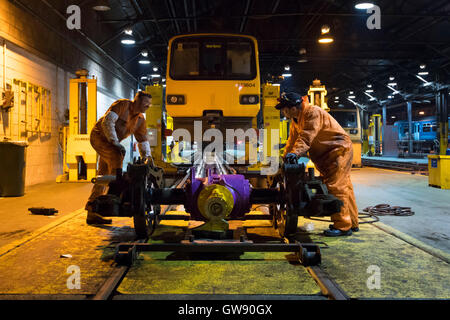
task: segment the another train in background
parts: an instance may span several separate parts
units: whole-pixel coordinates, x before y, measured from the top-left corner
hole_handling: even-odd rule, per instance
[[[397,128],[397,137],[398,135],[397,145],[399,152],[399,156],[403,156],[408,153],[423,155],[426,154],[439,154],[438,122],[435,117],[427,117],[420,120],[412,121],[412,133],[411,137],[413,142],[413,149],[411,153],[409,150],[409,128],[408,121],[404,120],[398,121],[394,123],[394,127]],[[449,118],[449,134],[450,132],[450,116]],[[450,142],[449,138],[448,142]]]

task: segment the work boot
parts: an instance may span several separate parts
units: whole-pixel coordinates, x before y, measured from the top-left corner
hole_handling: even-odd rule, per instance
[[[86,222],[88,224],[110,224],[112,223],[112,219],[106,219],[104,218],[100,215],[91,211],[88,211]]]
[[[90,202],[89,201],[86,205],[85,209],[87,210],[87,216],[86,223],[90,225],[91,224],[110,224],[112,223],[112,219],[107,219],[103,218],[100,214],[93,212],[92,207],[92,203]]]
[[[335,237],[340,236],[348,236],[352,235],[352,229],[346,230],[348,231],[342,231],[334,228],[334,227],[327,230],[325,230],[324,233],[325,236]]]
[[[358,232],[359,231],[359,227],[355,227],[353,228],[354,227],[351,228],[352,232]],[[330,224],[329,227],[330,229],[334,229],[334,225],[332,224]]]

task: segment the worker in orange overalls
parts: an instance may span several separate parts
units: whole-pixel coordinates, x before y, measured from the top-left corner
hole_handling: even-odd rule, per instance
[[[326,236],[347,236],[359,231],[358,212],[352,184],[350,177],[353,155],[352,140],[334,118],[327,112],[320,107],[309,104],[308,97],[293,93],[283,94],[275,108],[281,110],[285,117],[291,119],[289,136],[283,155],[285,159],[296,159],[300,156],[305,156],[308,151],[309,156],[319,171],[330,193],[344,202],[340,212],[334,214],[330,217],[333,223],[328,230],[323,231]]]
[[[117,169],[122,168],[126,149],[119,143],[133,133],[138,143],[140,156],[144,161],[153,163],[148,134],[147,135],[146,122],[143,114],[148,109],[152,101],[152,96],[140,90],[136,95],[133,101],[126,99],[122,99],[117,101],[112,104],[103,117],[99,119],[91,132],[90,139],[91,144],[99,155],[98,175],[110,175],[115,174]],[[105,193],[106,187],[102,185],[94,185],[90,196],[86,205],[88,224],[108,224],[112,222],[111,219],[105,219],[100,215],[92,211],[92,201],[99,196]]]

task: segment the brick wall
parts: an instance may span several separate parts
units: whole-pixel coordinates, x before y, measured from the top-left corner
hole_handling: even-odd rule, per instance
[[[98,79],[97,116],[101,117],[113,101],[120,98],[132,98],[135,87],[131,78],[113,66],[111,62],[103,56],[76,34],[64,29],[65,25],[60,19],[44,8],[41,1],[21,1],[34,10],[34,15],[6,0],[0,0],[0,45],[6,43],[6,52],[0,47],[0,93],[4,91],[3,82],[4,77],[8,86],[14,78],[49,89],[51,93],[51,134],[41,134],[25,130],[25,126],[22,122],[25,118],[23,106],[20,105],[20,99],[16,99],[14,106],[7,114],[3,112],[0,118],[0,140],[6,137],[14,140],[27,141],[29,145],[27,149],[26,186],[48,181],[54,181],[57,176],[63,173],[63,157],[59,139],[59,131],[64,121],[64,116],[68,109],[69,89],[69,80],[74,77],[75,71],[82,68],[88,69]],[[45,24],[60,28],[61,32],[56,32]],[[78,50],[74,43],[81,45],[83,50]],[[3,56],[5,52],[6,68],[3,64]],[[61,33],[67,34],[67,38],[63,37]]]

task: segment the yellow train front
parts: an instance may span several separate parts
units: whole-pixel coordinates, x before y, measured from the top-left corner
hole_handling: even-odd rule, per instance
[[[166,82],[166,109],[169,116],[173,118],[173,129],[187,129],[194,137],[194,121],[202,121],[202,133],[209,128],[217,128],[225,134],[225,129],[243,129],[256,128],[256,117],[260,108],[260,78],[258,58],[258,48],[256,39],[250,36],[229,34],[193,34],[173,37],[169,42]]]

